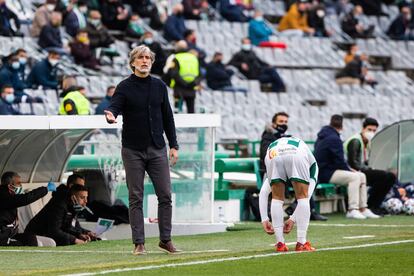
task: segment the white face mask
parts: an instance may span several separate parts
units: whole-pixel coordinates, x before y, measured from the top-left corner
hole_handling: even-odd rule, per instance
[[[88,10],[87,6],[81,6],[80,8],[79,6],[79,11],[84,14],[86,14]]]
[[[323,18],[325,15],[325,11],[323,10],[317,10],[316,13],[318,17]]]
[[[46,6],[48,11],[51,12],[55,9],[55,5],[51,4],[47,4]]]
[[[375,135],[375,132],[371,131],[368,131],[364,132],[364,137],[369,141],[371,141]]]
[[[52,66],[53,67],[57,65],[59,61],[60,60],[53,59],[49,59],[49,62]]]
[[[19,61],[21,65],[25,65],[27,62],[27,58],[21,57],[20,56]]]
[[[263,21],[264,20],[263,16],[259,16],[254,19],[258,21]]]
[[[250,44],[242,44],[242,47],[241,45],[242,50],[246,51],[250,51],[252,49],[252,45]]]

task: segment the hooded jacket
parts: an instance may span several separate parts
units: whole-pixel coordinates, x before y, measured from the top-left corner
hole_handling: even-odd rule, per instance
[[[333,174],[337,170],[343,170],[350,171],[349,167],[345,161],[344,154],[343,145],[339,134],[337,130],[330,126],[324,126],[318,133],[316,142],[314,148],[314,154],[318,164],[319,168],[319,182],[324,183],[329,182]]]

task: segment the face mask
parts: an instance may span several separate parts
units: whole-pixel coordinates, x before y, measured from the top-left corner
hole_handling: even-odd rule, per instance
[[[407,14],[405,17],[406,20],[409,21],[411,20],[412,16],[411,14]]]
[[[277,125],[275,129],[281,134],[283,134],[287,131],[288,127],[287,125]]]
[[[20,62],[18,61],[16,61],[12,63],[11,67],[16,70],[20,68]]]
[[[375,135],[375,133],[371,131],[368,131],[364,132],[364,137],[369,141],[371,141]]]
[[[149,45],[153,43],[153,38],[145,38],[144,41],[145,44]]]
[[[23,192],[23,188],[21,186],[17,187],[19,186],[14,186],[13,184],[13,190],[16,195],[25,193]]]
[[[251,44],[242,44],[242,46],[241,47],[243,51],[250,51],[252,48]]]
[[[82,43],[86,43],[90,40],[86,37],[80,37],[79,36],[78,41]]]
[[[264,20],[263,16],[259,16],[254,19],[257,21],[263,21]]]
[[[325,15],[325,11],[323,10],[318,10],[317,9],[316,14],[319,18],[323,18]]]
[[[73,208],[76,213],[78,213],[84,210],[85,208],[85,207],[78,203],[77,198],[76,200],[76,196],[72,196]]]
[[[100,25],[101,21],[98,19],[89,19],[89,22],[96,27],[98,27]]]
[[[27,58],[21,57],[20,59],[19,57],[19,62],[21,65],[25,65],[27,62]]]
[[[14,102],[15,98],[14,94],[7,94],[5,97],[6,102],[9,102],[7,103],[12,104]]]
[[[48,11],[51,12],[55,9],[55,5],[51,4],[47,4],[46,6]]]
[[[53,67],[57,65],[59,61],[60,60],[52,59],[47,60],[49,61],[49,62],[52,66]]]
[[[78,213],[84,210],[85,208],[85,207],[77,203],[76,202],[73,206],[74,211],[77,213]]]
[[[88,10],[87,6],[82,6],[78,8],[79,10],[82,14],[86,14]]]

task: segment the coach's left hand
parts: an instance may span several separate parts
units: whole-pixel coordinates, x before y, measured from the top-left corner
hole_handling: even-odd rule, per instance
[[[177,163],[178,159],[178,150],[174,148],[171,148],[169,152],[170,163],[172,167],[173,166]]]

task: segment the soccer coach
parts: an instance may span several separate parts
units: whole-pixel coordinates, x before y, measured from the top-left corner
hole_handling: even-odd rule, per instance
[[[146,254],[143,210],[143,197],[145,172],[147,172],[153,183],[158,200],[158,212],[160,237],[159,248],[169,253],[175,253],[179,251],[174,246],[171,240],[171,227],[172,212],[170,172],[166,146],[163,135],[165,131],[170,147],[169,154],[171,165],[175,164],[178,159],[178,146],[173,115],[169,102],[167,87],[161,80],[150,76],[150,71],[156,55],[147,47],[142,45],[133,49],[129,55],[129,64],[133,73],[126,79],[120,82],[117,86],[109,107],[105,111],[105,116],[108,123],[116,123],[116,118],[119,114],[123,114],[122,145],[122,157],[126,173],[126,180],[129,193],[129,213],[133,242],[135,246],[133,254],[138,255]]]

